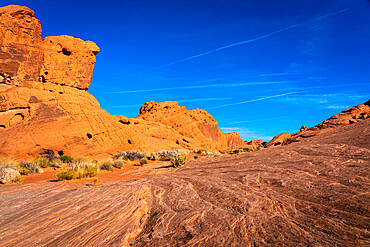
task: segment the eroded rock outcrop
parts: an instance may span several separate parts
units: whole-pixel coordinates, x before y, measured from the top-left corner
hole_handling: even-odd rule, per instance
[[[62,35],[64,36],[49,37],[43,38],[42,45],[44,56],[40,77],[43,82],[49,82],[57,84],[69,86],[85,90],[89,88],[93,73],[93,69],[96,62],[96,58],[95,56],[100,50],[98,46],[92,41],[85,41],[70,36]]]
[[[152,118],[141,117],[134,119],[129,119],[123,116],[112,116],[106,111],[102,109],[96,99],[89,93],[85,91],[89,88],[96,59],[95,55],[100,51],[95,43],[67,36],[48,37],[41,39],[41,26],[33,11],[26,7],[12,5],[0,8],[0,147],[0,155],[23,159],[28,159],[53,149],[54,153],[76,156],[88,156],[98,158],[108,157],[123,150],[131,150],[136,149],[148,151],[155,151],[177,147],[199,149],[203,146],[208,146],[216,149],[226,149],[238,146],[242,139],[235,133],[225,134],[218,129],[217,123],[209,114],[202,110],[189,111],[195,118],[182,118],[186,120],[185,124],[189,124],[190,128],[179,128],[180,121],[175,122],[175,118],[180,116],[169,106],[165,109],[167,113],[162,110],[157,113],[149,109]],[[153,121],[167,115],[170,121]],[[176,102],[171,105],[179,107]]]
[[[136,119],[145,119],[143,120],[158,122],[173,128],[182,135],[186,137],[180,142],[188,143],[192,140],[196,140],[198,142],[198,146],[202,146],[206,148],[217,150],[224,150],[242,147],[244,144],[238,133],[235,132],[226,134],[219,129],[217,121],[206,111],[201,109],[187,110],[184,106],[179,106],[177,102],[170,102],[170,101],[159,103],[152,101],[143,105],[140,110],[140,114]]]
[[[269,142],[265,144],[266,149],[267,148],[281,145],[285,140],[291,137],[291,134],[287,133],[282,133],[276,136]]]
[[[340,113],[335,115],[321,123],[313,127],[307,129],[294,134],[289,138],[286,139],[283,144],[288,144],[293,142],[297,142],[302,140],[322,133],[328,130],[328,129],[335,128],[339,126],[352,124],[370,118],[370,100],[362,104],[358,105],[345,110]]]
[[[31,9],[21,6],[12,5],[0,8],[0,85],[2,84],[22,86],[26,86],[30,87],[35,84],[38,80],[43,58],[41,47],[41,35],[42,33],[40,21],[36,18],[35,14]]]

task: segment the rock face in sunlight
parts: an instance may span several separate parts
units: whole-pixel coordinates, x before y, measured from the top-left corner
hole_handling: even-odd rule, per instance
[[[93,69],[96,62],[96,58],[95,56],[100,50],[98,46],[92,41],[86,41],[68,36],[62,35],[64,36],[50,37],[44,38],[42,44],[44,55],[43,65],[41,71],[41,79],[43,82],[47,82],[74,87],[79,89],[88,90],[93,74]]]
[[[41,39],[41,28],[40,21],[35,16],[33,11],[26,7],[12,5],[0,8],[0,85],[2,84],[22,86],[26,86],[30,87],[38,81],[40,71],[43,57],[41,47],[42,40]]]
[[[190,141],[200,142],[206,149],[224,150],[242,147],[244,144],[238,133],[231,133],[225,134],[219,129],[217,121],[206,111],[201,109],[188,110],[184,107],[179,106],[177,102],[165,102],[159,103],[152,101],[143,105],[140,110],[140,114],[137,118],[161,123],[171,127],[187,138],[181,141],[186,147]]]
[[[142,116],[136,119],[128,119],[122,116],[112,116],[100,107],[99,102],[89,93],[84,90],[89,88],[96,60],[95,55],[99,52],[99,48],[94,42],[86,41],[68,36],[61,36],[41,38],[41,26],[33,11],[26,7],[12,5],[0,8],[0,144],[0,155],[8,156],[16,158],[27,159],[51,150],[57,153],[75,156],[106,157],[124,150],[140,149],[147,151],[157,151],[161,149],[180,148],[187,148],[198,149],[205,146],[217,149],[227,149],[236,147],[243,142],[237,134],[225,134],[218,129],[217,123],[209,114],[202,110],[188,111],[194,115],[194,119],[182,117],[176,120],[179,115],[171,108],[158,112],[159,116],[151,119]],[[188,123],[191,129],[181,128],[177,125]],[[168,115],[169,121],[153,121]],[[151,111],[150,116],[157,114]],[[182,114],[187,111],[183,108]]]

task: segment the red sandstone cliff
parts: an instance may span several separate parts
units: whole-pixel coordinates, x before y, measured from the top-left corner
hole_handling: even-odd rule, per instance
[[[36,156],[48,150],[52,150],[60,154],[66,154],[77,156],[106,157],[122,150],[137,149],[152,151],[177,147],[197,149],[204,147],[208,147],[216,150],[234,148],[243,144],[241,139],[237,133],[226,134],[219,130],[217,123],[212,116],[202,110],[194,110],[188,111],[174,103],[154,103],[161,106],[165,104],[172,106],[156,112],[148,108],[149,103],[142,106],[142,114],[136,119],[128,119],[122,116],[112,116],[101,108],[96,99],[89,93],[85,91],[89,88],[96,60],[95,56],[100,50],[95,43],[67,36],[48,37],[41,39],[42,32],[40,23],[33,11],[26,7],[12,5],[0,8],[0,155],[26,159]]]

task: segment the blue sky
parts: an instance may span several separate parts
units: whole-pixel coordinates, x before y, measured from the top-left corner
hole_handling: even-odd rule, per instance
[[[91,86],[89,90],[109,113],[137,117],[141,105],[148,101],[177,101],[188,109],[201,108],[212,114],[219,123],[220,128],[225,132],[238,131],[244,140],[261,139],[266,141],[283,132],[295,133],[303,125],[310,127],[347,108],[367,101],[370,97],[370,2],[366,0],[279,0],[243,0],[191,0],[183,1],[117,0],[105,1],[85,0],[65,1],[35,0],[11,1],[3,0],[2,5],[14,4],[25,5],[34,10],[43,27],[43,36],[68,35],[96,42],[100,48]]]

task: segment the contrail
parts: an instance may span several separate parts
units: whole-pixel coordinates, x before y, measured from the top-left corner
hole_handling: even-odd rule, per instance
[[[207,108],[204,110],[215,109],[230,106],[238,105],[248,103],[259,101],[263,100],[268,99],[279,97],[281,97],[287,95],[300,93],[312,91],[313,90],[306,90],[302,91],[290,92],[287,93],[275,95],[261,98],[245,101],[229,104],[222,105],[214,107]]]
[[[184,86],[176,87],[158,88],[146,89],[134,90],[124,91],[99,93],[101,94],[116,94],[135,93],[151,92],[160,91],[174,90],[185,89],[190,89],[211,88],[226,88],[230,87],[247,86],[257,85],[278,84],[287,84],[296,82],[294,81],[270,81],[272,82],[267,81],[264,81],[260,82],[255,82],[235,83],[230,84],[224,83],[216,84],[204,85],[200,85]],[[212,80],[207,80],[210,81]]]
[[[277,34],[294,28],[297,27],[305,25],[307,23],[326,18],[339,14],[348,10],[350,9],[348,7],[347,9],[343,9],[336,12],[332,13],[322,16],[317,17],[313,19],[297,24],[286,27],[259,37],[234,43],[216,48],[205,52],[188,57],[169,63],[141,72],[140,73],[150,72],[151,71],[160,69],[186,61],[190,60],[210,54],[219,51],[229,48],[246,44],[254,42]]]

